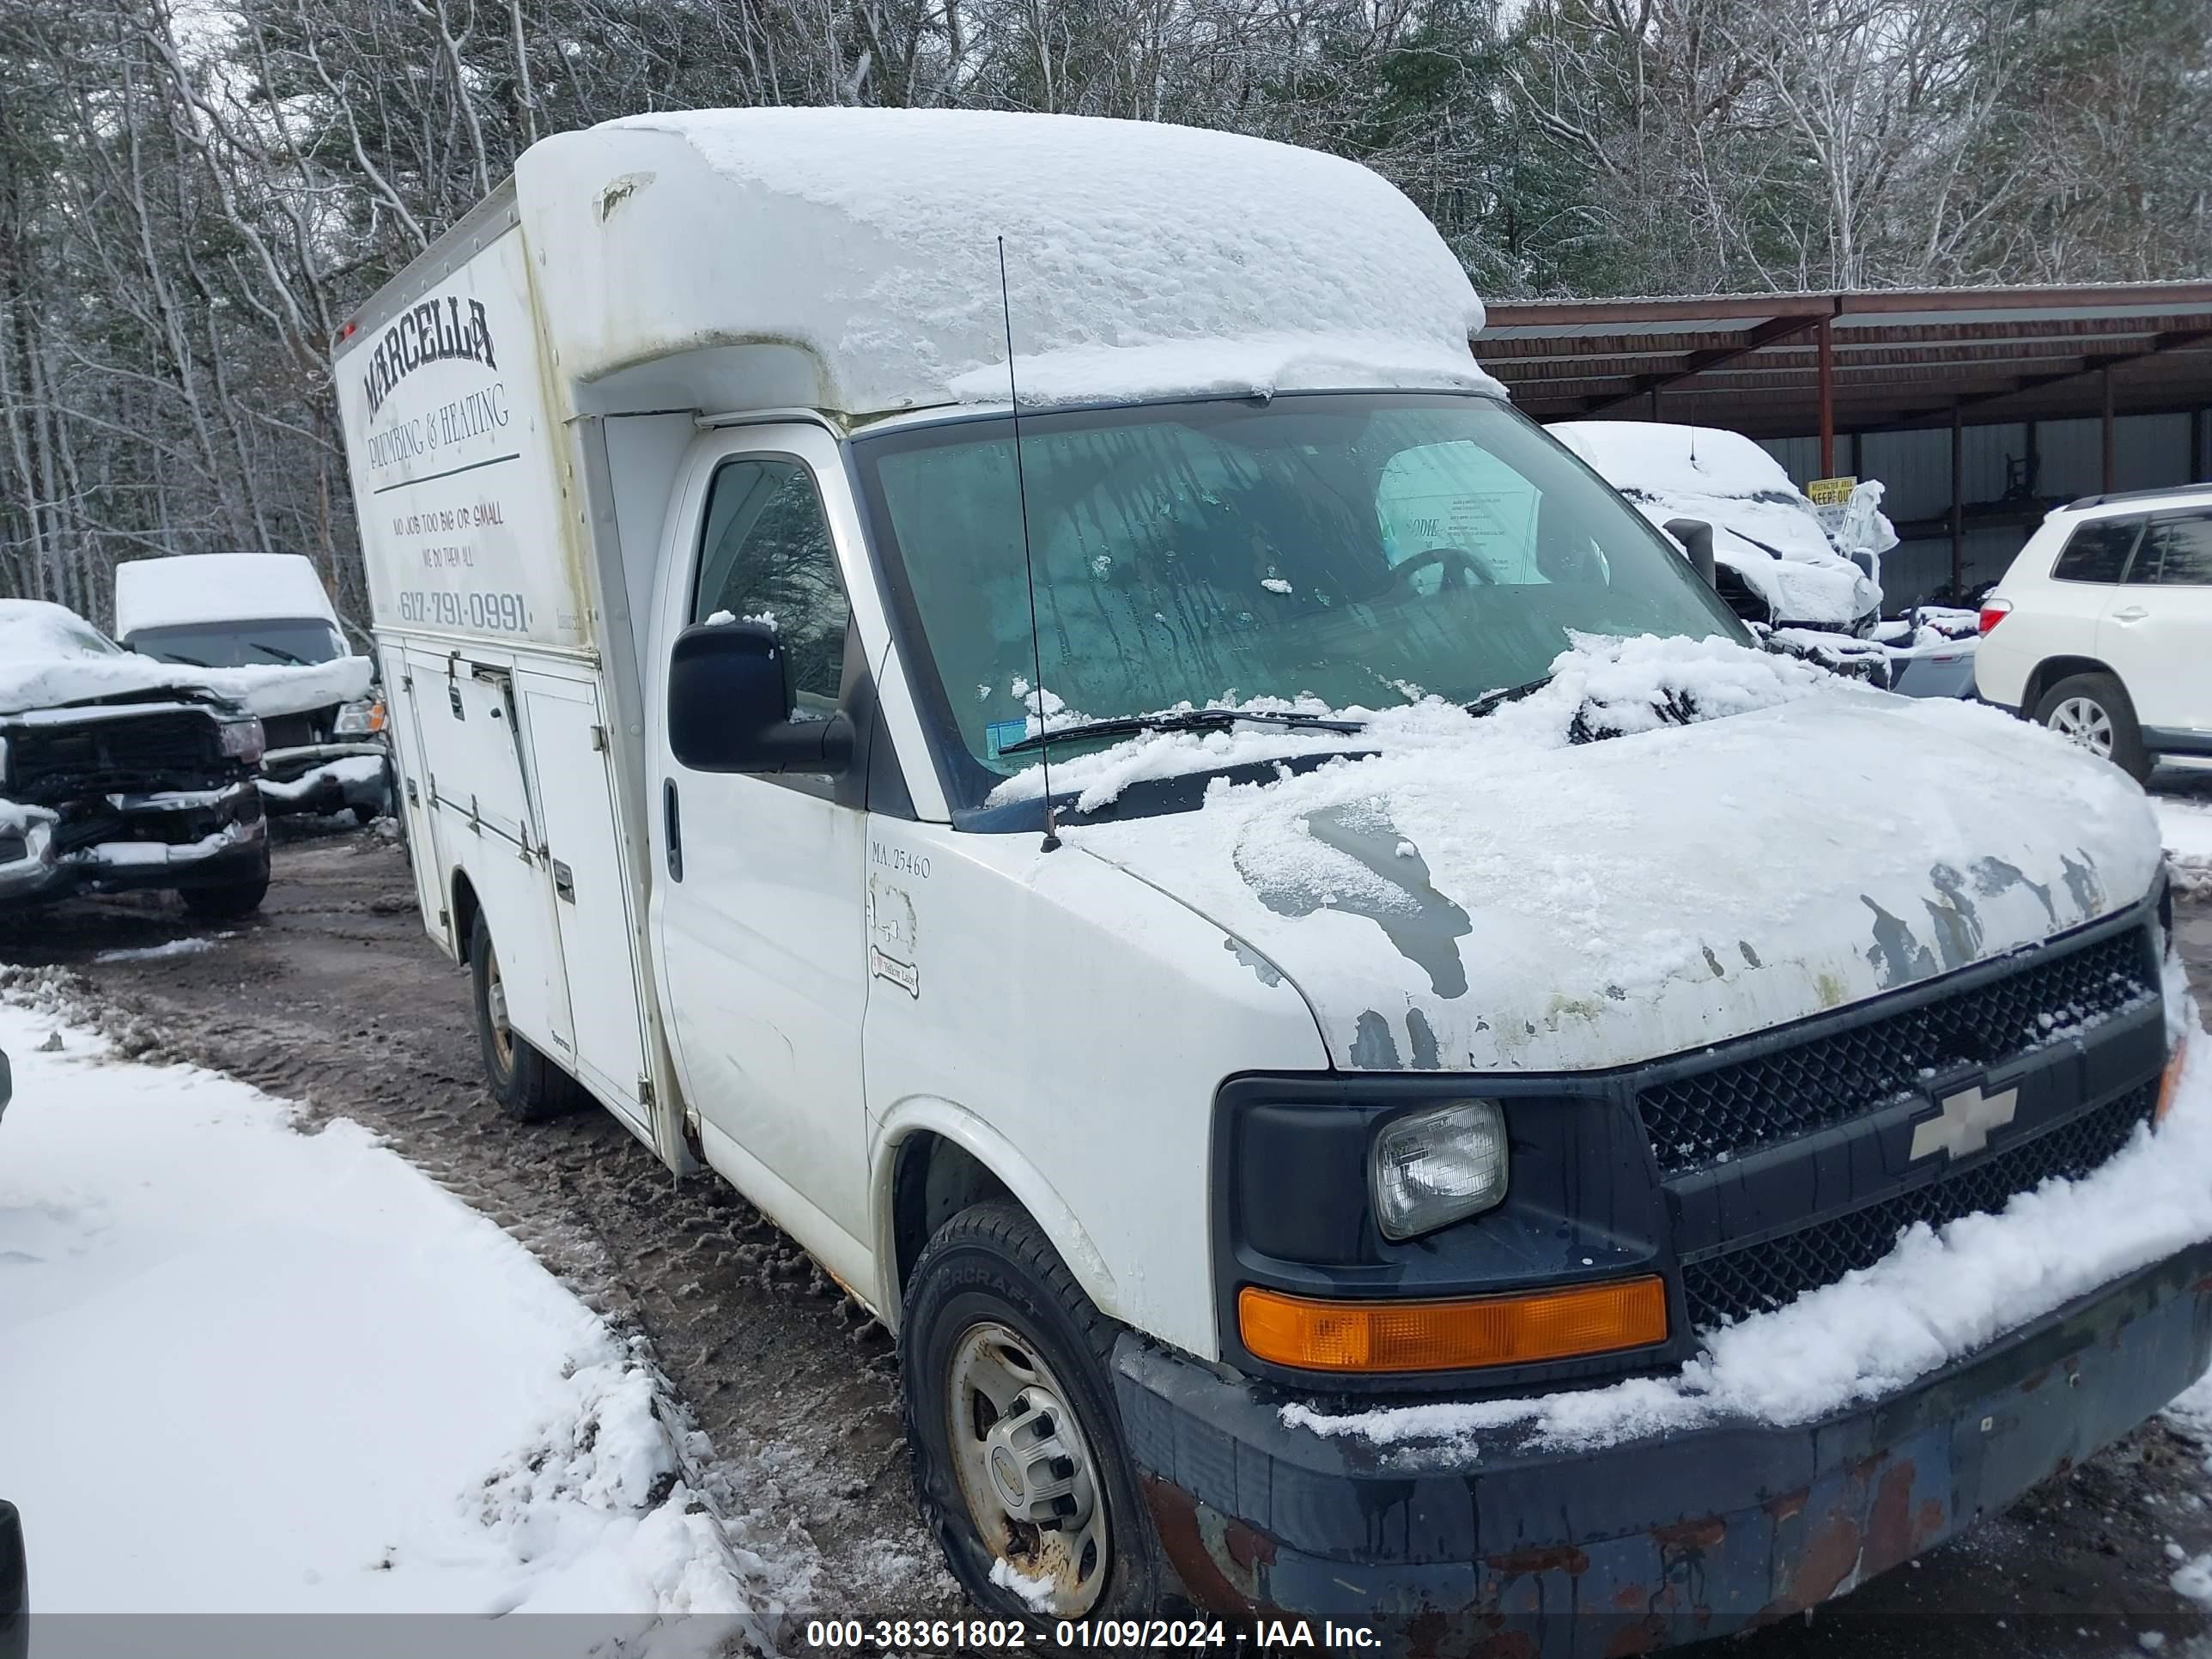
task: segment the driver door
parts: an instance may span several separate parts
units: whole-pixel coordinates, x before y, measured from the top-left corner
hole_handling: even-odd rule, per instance
[[[866,994],[863,807],[841,800],[840,780],[787,775],[743,775],[692,771],[673,758],[663,718],[657,744],[654,933],[675,1058],[687,1096],[704,1121],[708,1158],[841,1275],[867,1271],[864,1114],[860,1034]],[[659,670],[683,628],[730,618],[771,619],[786,649],[799,714],[827,715],[839,708],[859,656],[838,557],[813,465],[792,450],[761,447],[777,430],[757,428],[720,435],[696,454],[677,513],[660,600]],[[811,448],[820,434],[791,434]]]

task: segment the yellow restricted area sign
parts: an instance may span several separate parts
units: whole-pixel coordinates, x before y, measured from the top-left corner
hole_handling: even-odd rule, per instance
[[[1805,486],[1806,495],[1817,507],[1842,507],[1847,505],[1858,481],[1855,477],[1841,477],[1813,480]]]

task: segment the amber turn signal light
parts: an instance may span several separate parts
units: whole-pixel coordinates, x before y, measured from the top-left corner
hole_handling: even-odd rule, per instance
[[[2163,1123],[2172,1109],[2186,1063],[2189,1050],[2190,1035],[2185,1029],[2178,1038],[2162,1077],[2153,1118],[2154,1126]]]
[[[1530,1294],[1426,1301],[1348,1301],[1308,1298],[1256,1287],[1244,1287],[1238,1298],[1239,1329],[1244,1346],[1255,1358],[1285,1367],[1329,1372],[1413,1372],[1526,1364],[1658,1344],[1668,1334],[1664,1281],[1654,1276]]]

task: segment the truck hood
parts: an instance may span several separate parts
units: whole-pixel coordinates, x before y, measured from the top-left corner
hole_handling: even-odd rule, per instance
[[[1441,742],[1343,760],[1266,785],[1215,786],[1200,811],[1085,826],[1062,823],[1072,842],[1185,902],[1224,929],[1224,947],[1264,980],[1287,979],[1304,994],[1337,1066],[1365,1069],[1585,1070],[1637,1063],[1784,1024],[2028,945],[2142,899],[2163,857],[2147,799],[2120,771],[2040,730],[1979,706],[1907,700],[1831,680],[1795,679],[1778,663],[1768,702],[1687,726],[1662,723],[1595,742],[1583,687],[1555,685]]]

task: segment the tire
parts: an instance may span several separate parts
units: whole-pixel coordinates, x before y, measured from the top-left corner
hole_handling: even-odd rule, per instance
[[[2118,678],[2108,673],[2094,672],[2069,677],[2055,684],[2039,699],[2033,717],[2035,722],[2070,738],[2109,760],[2140,782],[2148,781],[2154,764],[2143,744],[2141,730],[2129,697]]]
[[[250,879],[213,885],[179,890],[178,896],[188,915],[198,920],[225,921],[240,919],[258,910],[265,896],[270,878],[265,869],[259,875]]]
[[[582,1089],[551,1063],[526,1039],[506,1027],[498,961],[489,922],[480,910],[472,923],[469,956],[475,1018],[489,1091],[502,1115],[520,1121],[536,1121],[558,1115],[582,1103]],[[495,1017],[495,1002],[501,1012]]]
[[[1119,1328],[1091,1306],[1035,1222],[1011,1199],[971,1206],[948,1222],[925,1248],[910,1280],[899,1341],[905,1425],[919,1509],[954,1576],[978,1607],[1042,1628],[1052,1619],[1145,1617],[1167,1609],[1173,1583],[1149,1515],[1138,1494],[1111,1392],[1111,1347]],[[1035,1506],[1071,1504],[1080,1516],[1036,1525],[1013,1518],[989,1470],[1012,1465],[1018,1486]],[[1010,1583],[994,1582],[994,1566],[1053,1588],[1035,1605]],[[988,1387],[1017,1389],[1009,1410],[984,1409]],[[1095,1550],[1088,1573],[1082,1553]]]

